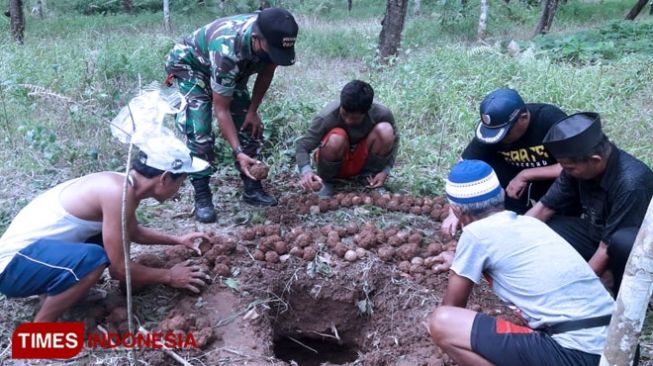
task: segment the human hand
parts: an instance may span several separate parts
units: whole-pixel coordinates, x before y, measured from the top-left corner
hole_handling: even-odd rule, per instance
[[[192,249],[197,253],[201,255],[200,245],[205,241],[210,241],[209,237],[206,233],[202,232],[192,232],[178,237],[179,244],[183,245]]]
[[[444,251],[432,258],[432,261],[428,265],[432,266],[432,270],[437,273],[445,272],[449,270],[452,264],[454,256],[454,253],[450,251]]]
[[[385,171],[382,171],[378,173],[373,177],[369,177],[367,178],[368,182],[368,184],[367,188],[375,188],[383,186],[388,175]]]
[[[442,223],[442,225],[440,229],[442,234],[447,235],[454,236],[458,228],[460,223],[459,220],[454,213],[450,210],[449,214]]]
[[[304,173],[300,179],[299,184],[301,187],[308,191],[313,191],[313,184],[317,183],[321,185],[322,185],[322,180],[315,172],[311,171]]]
[[[524,176],[523,171],[518,174],[511,180],[506,188],[506,194],[511,198],[516,199],[520,198],[523,194],[529,182]]]
[[[174,288],[187,289],[195,293],[199,293],[201,287],[204,287],[211,278],[206,268],[204,268],[192,260],[187,260],[187,261],[179,263],[169,269],[169,277],[168,285]]]
[[[240,152],[236,157],[237,162],[240,167],[242,172],[247,176],[252,179],[256,180],[251,174],[249,170],[250,167],[258,162],[254,159],[248,156],[247,154]]]
[[[262,122],[258,113],[254,112],[248,112],[246,115],[245,120],[240,130],[245,131],[250,130],[252,138],[256,138],[260,137],[262,133],[264,128]]]

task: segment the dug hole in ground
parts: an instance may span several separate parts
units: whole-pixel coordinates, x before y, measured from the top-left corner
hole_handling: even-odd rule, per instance
[[[422,323],[440,302],[446,288],[448,275],[433,273],[433,257],[444,250],[455,248],[456,239],[440,237],[439,228],[449,209],[443,197],[418,197],[402,194],[374,194],[350,191],[326,200],[291,189],[280,191],[269,188],[280,200],[279,206],[268,208],[242,206],[236,195],[223,194],[218,209],[220,219],[217,224],[203,225],[195,223],[189,213],[193,204],[185,200],[158,211],[158,220],[182,220],[189,231],[199,229],[212,233],[211,242],[202,244],[202,257],[182,246],[134,247],[134,261],[154,267],[169,267],[191,258],[209,269],[213,277],[211,284],[198,295],[157,285],[134,294],[135,322],[152,331],[192,332],[200,349],[174,351],[193,365],[455,365],[432,344]],[[84,319],[87,331],[127,332],[125,301],[114,281],[106,278],[98,285],[109,294],[103,299],[76,307],[65,316],[69,322]],[[495,297],[487,285],[475,287],[468,308],[516,321],[514,314]],[[79,358],[66,364],[129,364],[124,353],[86,349]],[[161,351],[139,351],[134,353],[139,361],[152,365],[173,365],[178,363]],[[238,182],[223,183],[216,189],[235,190]],[[30,309],[27,301],[14,306]]]

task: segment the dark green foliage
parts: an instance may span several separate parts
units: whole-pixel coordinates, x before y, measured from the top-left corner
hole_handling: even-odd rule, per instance
[[[562,37],[554,34],[537,38],[535,42],[541,49],[546,50],[546,54],[553,59],[560,61],[566,61],[578,63],[593,63],[603,61],[615,60],[630,54],[636,53],[646,56],[653,55],[653,23],[644,23],[629,21],[616,21],[599,28],[576,33]]]

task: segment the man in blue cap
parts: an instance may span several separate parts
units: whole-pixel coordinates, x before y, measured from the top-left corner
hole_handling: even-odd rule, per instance
[[[475,137],[468,145],[461,155],[462,159],[478,159],[486,162],[494,169],[506,194],[506,208],[521,214],[525,212],[544,195],[562,169],[555,159],[542,144],[544,137],[552,125],[567,116],[555,105],[536,103],[525,103],[517,91],[507,88],[502,88],[493,91],[485,97],[480,106],[480,120],[476,129]],[[453,235],[459,223],[455,216],[451,212],[442,225],[442,232]]]
[[[464,160],[453,167],[446,183],[446,192],[453,211],[463,225],[463,231],[454,254],[446,251],[438,257],[441,270],[451,269],[447,289],[442,303],[428,319],[427,328],[434,342],[459,365],[485,366],[489,365],[520,366],[524,365],[593,366],[598,364],[607,337],[607,328],[614,305],[610,295],[579,254],[570,247],[568,243],[541,221],[504,210],[504,192],[495,173],[488,164],[477,160]],[[474,285],[480,283],[482,275],[486,277],[495,293],[503,300],[516,306],[527,327],[465,308]],[[541,265],[555,262],[555,266]]]
[[[600,276],[610,268],[614,279],[613,292],[618,292],[626,263],[653,194],[653,171],[642,162],[615,146],[602,132],[600,117],[597,113],[585,112],[572,115],[554,125],[544,139],[545,146],[561,164],[563,171],[544,197],[527,213],[544,221],[571,244],[589,263],[592,269]],[[555,216],[570,206],[580,203],[583,208],[581,217]]]

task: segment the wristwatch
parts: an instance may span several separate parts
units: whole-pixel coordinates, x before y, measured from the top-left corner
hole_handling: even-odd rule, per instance
[[[233,155],[235,159],[240,153],[243,153],[242,146],[238,145],[240,146],[238,146],[234,149],[233,150]]]

